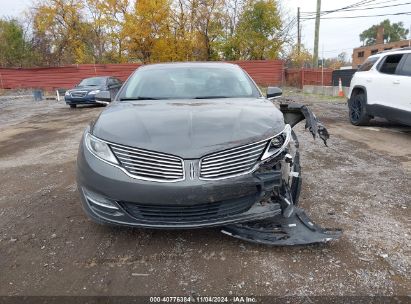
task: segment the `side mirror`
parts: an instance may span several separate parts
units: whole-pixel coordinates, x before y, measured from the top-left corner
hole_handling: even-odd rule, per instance
[[[111,102],[111,95],[109,91],[101,91],[95,95],[95,98],[96,102],[107,103]]]
[[[280,88],[276,87],[268,87],[267,90],[267,99],[274,99],[280,97],[282,94],[282,90]]]

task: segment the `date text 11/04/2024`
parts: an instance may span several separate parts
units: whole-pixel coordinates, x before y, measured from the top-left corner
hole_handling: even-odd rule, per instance
[[[150,303],[257,303],[257,299],[255,297],[241,296],[234,296],[230,297],[224,296],[194,296],[196,297],[188,296],[163,296],[161,297],[150,297]]]

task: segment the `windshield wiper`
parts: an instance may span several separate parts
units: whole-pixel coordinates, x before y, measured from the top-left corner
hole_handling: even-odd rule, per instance
[[[231,98],[228,96],[196,96],[198,97],[194,97],[194,99],[211,99],[226,98]]]
[[[159,98],[149,97],[143,97],[137,96],[139,97],[126,97],[120,98],[120,101],[125,101],[142,100],[159,100]]]

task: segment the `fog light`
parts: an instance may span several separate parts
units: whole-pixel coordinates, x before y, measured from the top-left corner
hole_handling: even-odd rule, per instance
[[[118,210],[119,209],[116,205],[115,202],[108,199],[104,197],[103,196],[89,190],[87,190],[83,188],[83,192],[85,196],[89,203],[100,206],[105,208]]]

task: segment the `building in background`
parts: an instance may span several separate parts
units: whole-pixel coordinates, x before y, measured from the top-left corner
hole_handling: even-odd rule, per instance
[[[404,40],[388,43],[384,43],[384,28],[380,27],[377,32],[376,44],[359,47],[353,49],[352,60],[352,67],[356,69],[371,55],[373,55],[379,52],[398,48],[409,47],[411,40]]]

